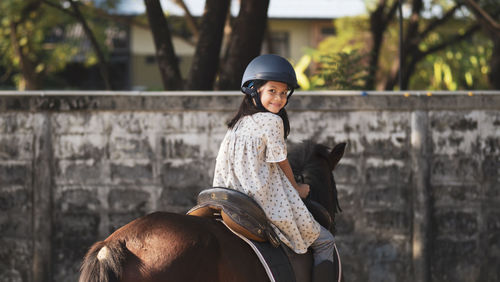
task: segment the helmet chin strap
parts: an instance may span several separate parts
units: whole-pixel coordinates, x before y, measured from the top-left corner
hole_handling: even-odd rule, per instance
[[[251,96],[253,99],[258,109],[261,110],[268,112],[270,111],[268,110],[262,105],[261,101],[260,96],[257,91],[254,90],[252,95]]]
[[[245,86],[241,88],[244,94],[249,95],[251,98],[255,103],[258,109],[264,111],[268,111],[262,104],[260,98],[260,96],[258,92],[255,88],[250,85],[251,86],[245,87]]]
[[[286,107],[290,99],[290,98],[292,95],[294,91],[293,87],[287,97],[287,100],[284,106],[283,105],[283,109]]]

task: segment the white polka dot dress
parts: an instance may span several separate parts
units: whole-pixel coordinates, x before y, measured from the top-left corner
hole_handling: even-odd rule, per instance
[[[266,112],[243,117],[233,128],[229,130],[222,141],[216,161],[213,186],[231,188],[242,192],[252,197],[263,209],[267,216],[274,225],[274,229],[284,243],[297,253],[305,253],[312,242],[318,238],[321,226],[316,222],[303,203],[297,192],[277,163],[286,159],[287,155],[282,118],[272,113]]]

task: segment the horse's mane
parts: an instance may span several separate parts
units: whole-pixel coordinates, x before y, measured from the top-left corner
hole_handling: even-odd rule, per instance
[[[321,163],[313,160],[314,156],[329,160],[329,148],[323,145],[315,143],[310,140],[306,140],[299,144],[292,145],[289,153],[288,158],[293,170],[294,175],[299,175],[303,174],[306,168],[311,170],[318,169]]]
[[[290,146],[288,158],[295,176],[300,176],[307,178],[306,182],[313,182],[308,184],[315,184],[316,187],[325,187],[325,189],[333,189],[333,214],[341,211],[338,201],[337,191],[333,177],[331,174],[333,187],[327,187],[326,181],[323,175],[319,174],[323,171],[325,165],[323,161],[327,161],[328,165],[332,167],[331,161],[329,155],[331,150],[326,146],[315,143],[309,139],[301,143]],[[314,200],[319,200],[315,197],[320,197],[319,195],[320,191],[311,190],[311,198]]]

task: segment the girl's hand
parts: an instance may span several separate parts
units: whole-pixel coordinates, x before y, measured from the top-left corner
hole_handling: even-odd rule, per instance
[[[310,191],[310,188],[308,184],[299,183],[301,184],[296,183],[291,166],[290,165],[288,159],[286,159],[278,163],[279,165],[282,170],[294,188],[298,191],[300,198],[304,199],[305,198],[307,197]]]
[[[297,190],[299,194],[300,198],[302,198],[303,199],[307,197],[310,191],[310,186],[307,184],[301,183],[299,184],[298,185]]]

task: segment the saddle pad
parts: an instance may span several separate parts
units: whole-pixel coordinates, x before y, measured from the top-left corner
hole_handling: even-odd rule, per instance
[[[296,281],[293,268],[292,267],[287,256],[281,247],[274,248],[269,242],[263,242],[251,241],[258,249],[265,259],[273,275],[276,282],[286,281],[289,282],[294,282]]]
[[[274,248],[270,243],[266,242],[259,242],[248,239],[238,233],[230,228],[224,221],[218,220],[221,222],[233,233],[243,240],[250,246],[257,256],[262,264],[271,282],[295,282],[294,271],[284,250],[280,247]]]

